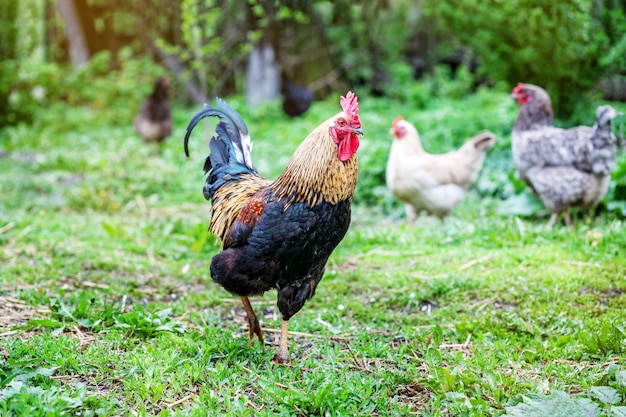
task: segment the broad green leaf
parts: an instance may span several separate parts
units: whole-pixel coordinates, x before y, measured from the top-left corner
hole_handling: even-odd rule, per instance
[[[590,390],[594,397],[598,398],[602,403],[607,404],[614,404],[620,401],[620,396],[616,389],[606,386],[594,386],[590,388]]]
[[[614,417],[626,417],[626,406],[620,406],[616,407],[611,407],[610,411],[611,413],[610,415]]]
[[[435,366],[441,363],[442,359],[442,355],[441,354],[436,348],[430,347],[429,347],[426,352],[424,356],[424,358],[428,361],[430,365]]]
[[[437,325],[433,327],[432,332],[432,340],[433,346],[438,347],[440,346],[443,341],[443,332],[441,327]]]
[[[522,194],[515,195],[500,203],[497,210],[499,214],[509,215],[530,216],[535,215],[544,210],[545,208],[542,202],[534,195],[527,192],[520,193]]]
[[[44,376],[49,377],[53,375],[54,373],[59,367],[46,368],[44,367],[38,367],[28,376]]]
[[[64,327],[64,324],[59,321],[50,319],[30,319],[25,325],[21,326],[20,325],[20,329],[31,329],[40,326],[46,328],[57,328]]]
[[[119,236],[122,232],[121,228],[110,223],[102,220],[101,224],[106,233],[111,237],[115,237]]]
[[[443,390],[447,392],[452,390],[454,386],[456,378],[456,376],[450,372],[447,368],[441,368],[442,370],[443,375],[444,379],[443,384]]]
[[[12,380],[4,389],[0,390],[0,398],[4,399],[5,401],[9,399],[14,395],[20,392],[21,391],[24,384],[22,381],[18,380]]]
[[[522,402],[510,407],[506,407],[507,413],[505,416],[512,417],[571,417],[575,416],[586,417],[594,417],[599,416],[600,412],[598,406],[586,398],[580,397],[573,397],[566,393],[561,391],[553,391],[549,394],[529,394],[526,396],[522,396],[523,400]]]
[[[164,321],[168,320],[172,310],[171,308],[167,308],[158,312],[158,315],[161,320]]]

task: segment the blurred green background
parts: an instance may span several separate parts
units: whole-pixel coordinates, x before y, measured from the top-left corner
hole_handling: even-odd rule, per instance
[[[443,68],[453,76],[468,78],[466,94],[481,85],[509,89],[519,81],[536,83],[550,91],[559,117],[569,118],[595,93],[610,99],[626,100],[626,1],[613,0],[575,0],[546,2],[538,0],[457,0],[442,2],[431,0],[316,1],[136,0],[4,0],[0,5],[0,126],[33,119],[39,106],[59,102],[69,105],[89,104],[98,107],[133,107],[120,105],[141,98],[143,90],[137,86],[148,83],[156,73],[167,72],[176,74],[175,98],[184,102],[200,102],[212,97],[244,92],[250,52],[261,46],[270,46],[283,79],[309,87],[318,99],[351,86],[374,94],[423,106],[430,95],[414,91],[416,81]]]
[[[47,126],[63,133],[82,123],[82,118],[65,117],[69,108],[89,112],[88,120],[106,127],[129,125],[157,76],[168,75],[178,128],[184,127],[186,116],[176,116],[177,109],[195,109],[217,96],[230,97],[255,128],[252,138],[266,140],[279,125],[289,126],[275,103],[280,102],[280,84],[294,83],[312,92],[316,102],[336,101],[338,96],[354,88],[369,112],[368,149],[360,154],[363,173],[355,201],[371,204],[395,204],[384,186],[384,166],[389,146],[387,130],[391,119],[400,114],[417,124],[428,152],[446,152],[480,130],[491,129],[499,138],[490,154],[477,189],[483,194],[505,199],[524,193],[525,187],[516,180],[510,157],[510,130],[518,109],[505,99],[518,81],[540,84],[551,94],[556,114],[555,124],[564,127],[595,122],[595,105],[611,100],[619,110],[626,99],[626,0],[575,0],[546,2],[539,0],[458,0],[442,2],[433,0],[314,1],[138,0],[5,0],[0,3],[0,152],[14,151],[21,126]],[[623,215],[626,210],[626,164],[620,155],[604,207]],[[528,194],[505,208],[512,214],[535,214],[542,204],[530,204]],[[255,157],[262,169],[267,154]],[[325,109],[308,116],[326,118]],[[269,164],[267,176],[280,173]],[[253,54],[260,53],[263,59],[254,61]]]

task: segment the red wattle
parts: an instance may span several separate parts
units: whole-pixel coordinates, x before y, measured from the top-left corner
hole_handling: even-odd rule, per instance
[[[343,162],[347,161],[350,157],[356,153],[360,144],[357,134],[350,134],[348,138],[338,143],[338,159]]]

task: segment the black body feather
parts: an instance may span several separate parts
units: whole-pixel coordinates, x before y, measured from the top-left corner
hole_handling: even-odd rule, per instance
[[[274,288],[278,290],[278,308],[286,321],[299,311],[307,300],[311,298],[324,272],[327,259],[346,233],[350,222],[351,201],[345,201],[335,205],[324,202],[311,208],[305,203],[294,204],[285,209],[283,200],[266,201],[265,208],[258,221],[252,228],[237,221],[231,228],[223,250],[212,259],[210,268],[212,279],[233,294],[246,296],[257,295]]]

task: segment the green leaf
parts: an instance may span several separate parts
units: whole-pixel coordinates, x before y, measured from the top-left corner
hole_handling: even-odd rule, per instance
[[[515,195],[500,203],[497,210],[499,214],[508,215],[529,216],[533,216],[546,209],[537,196],[533,195],[526,191],[525,191],[520,194]]]
[[[157,313],[159,318],[163,321],[169,320],[169,315],[171,314],[172,310],[171,308],[167,308],[162,310]]]
[[[64,327],[64,324],[56,320],[48,319],[30,319],[25,325],[18,327],[21,329],[30,329],[35,328],[40,326],[46,328],[60,328]]]
[[[626,201],[616,200],[614,201],[609,201],[607,205],[607,209],[610,211],[615,211],[619,212],[622,216],[626,216]]]
[[[549,394],[530,394],[527,396],[522,396],[522,402],[510,407],[506,407],[507,413],[505,416],[512,417],[570,417],[574,416],[587,417],[592,417],[599,416],[600,412],[598,406],[586,398],[579,397],[575,398],[564,392],[560,391],[553,391]]]
[[[14,380],[9,382],[7,386],[1,390],[0,391],[0,397],[4,399],[5,401],[8,400],[16,394],[17,394],[21,391],[24,384],[22,381],[16,380]]]
[[[102,220],[101,224],[106,233],[111,237],[118,237],[124,235],[126,231],[125,230],[122,226],[118,226],[108,222]]]
[[[44,367],[37,367],[30,375],[30,377],[39,376],[51,377],[54,373],[59,367],[46,368]]]
[[[453,388],[456,380],[456,376],[450,372],[447,368],[441,368],[443,375],[443,390],[447,392],[452,391]]]
[[[163,331],[172,332],[174,331],[172,326],[169,324],[165,324],[163,325],[157,326],[155,329],[155,331]]]
[[[616,417],[626,417],[626,406],[620,406],[616,407],[611,407],[610,412],[612,413],[609,415]]]
[[[442,328],[437,325],[433,327],[432,332],[432,340],[433,346],[438,347],[443,341],[443,335]]]
[[[594,386],[590,388],[590,390],[594,397],[598,398],[602,403],[607,404],[614,404],[620,401],[620,396],[617,390],[611,387],[605,386]]]
[[[440,352],[435,348],[431,347],[429,347],[426,352],[424,356],[424,358],[428,361],[430,365],[435,366],[441,363],[442,361],[442,356]]]

